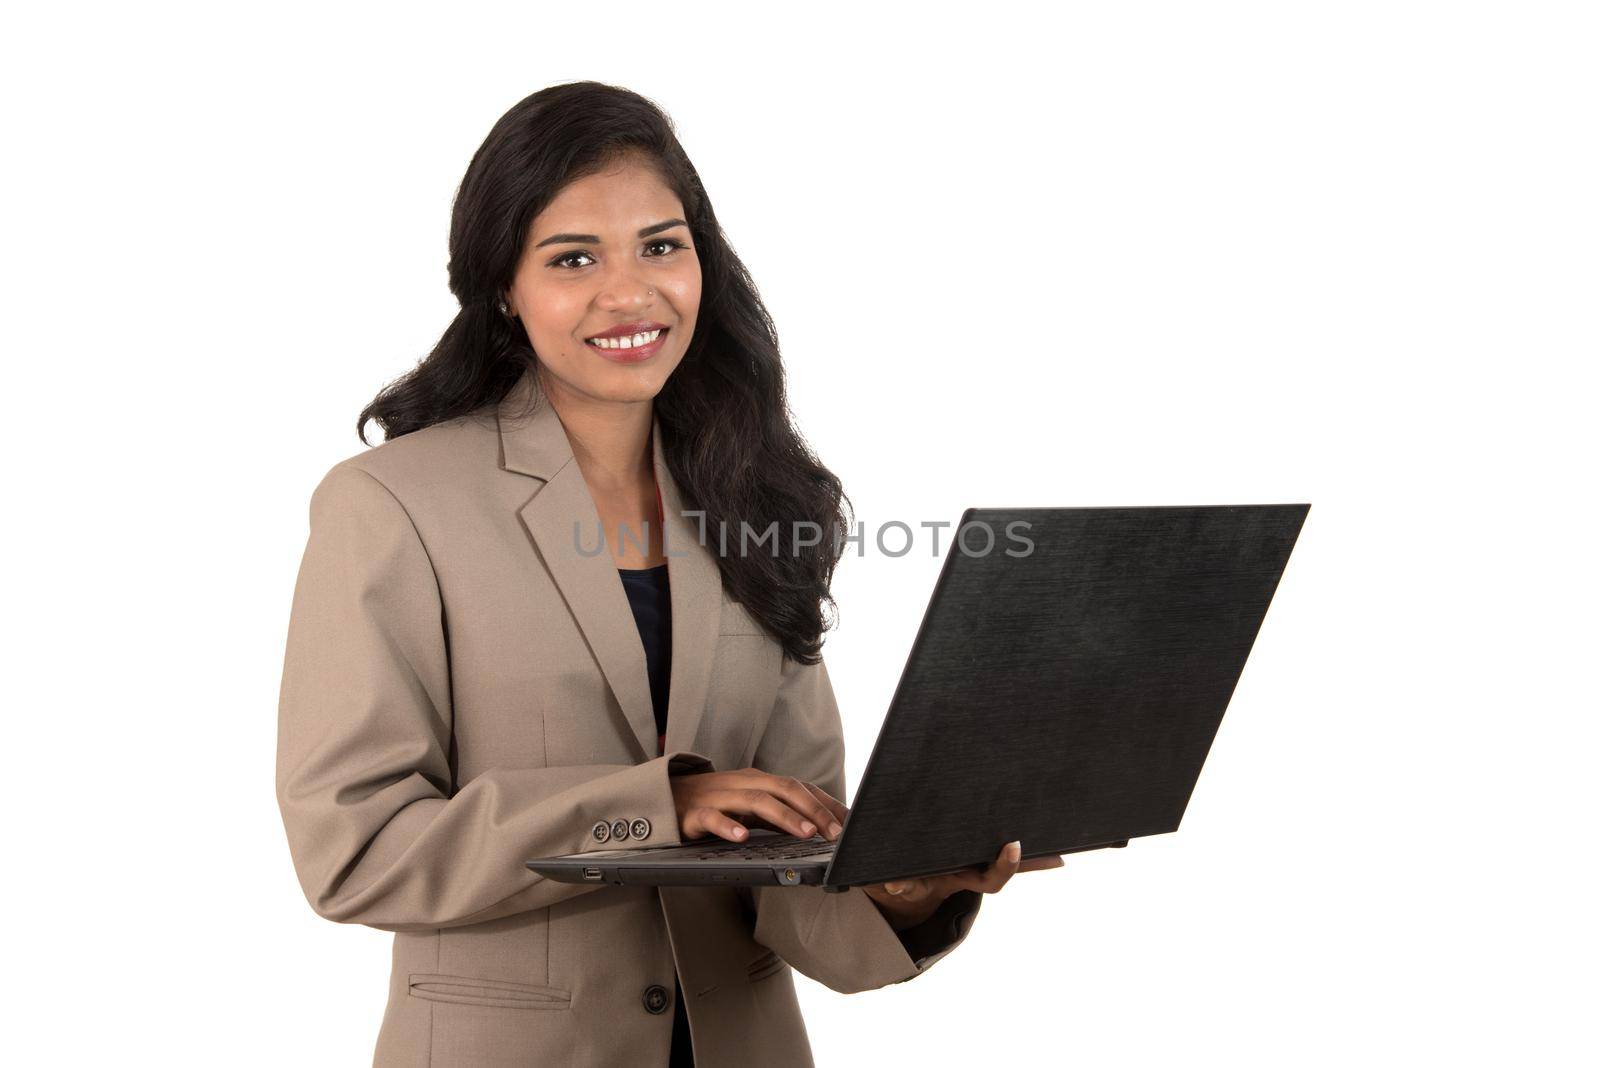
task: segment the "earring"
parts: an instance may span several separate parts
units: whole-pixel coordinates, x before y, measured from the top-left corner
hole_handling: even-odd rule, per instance
[[[500,313],[504,316],[511,318],[510,309],[503,298],[498,301],[497,307]]]

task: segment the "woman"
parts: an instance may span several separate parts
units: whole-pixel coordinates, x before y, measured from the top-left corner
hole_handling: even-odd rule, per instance
[[[614,87],[578,82],[537,92],[502,117],[472,160],[453,207],[449,275],[462,309],[429,357],[372,401],[357,423],[377,420],[388,440],[333,467],[312,495],[310,538],[296,586],[281,694],[277,790],[296,869],[318,914],[396,932],[391,983],[374,1063],[382,1065],[643,1064],[811,1064],[789,966],[847,993],[914,977],[963,940],[984,892],[996,892],[1020,865],[1008,850],[984,870],[825,895],[820,889],[591,887],[549,883],[523,866],[530,857],[717,836],[738,841],[754,826],[835,839],[846,816],[840,719],[819,648],[838,542],[794,535],[796,520],[836,533],[845,527],[839,481],[815,460],[789,422],[774,329],[665,116],[644,98]],[[766,528],[776,519],[780,540],[744,554],[701,532]]]

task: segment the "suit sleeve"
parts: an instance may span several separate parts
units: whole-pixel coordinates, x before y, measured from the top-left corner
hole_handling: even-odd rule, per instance
[[[609,848],[593,839],[590,828],[601,819],[646,817],[652,825],[651,843],[680,844],[669,775],[710,770],[709,760],[679,751],[636,765],[492,769],[455,790],[449,759],[452,731],[450,668],[441,593],[425,546],[402,505],[375,477],[346,461],[330,470],[311,497],[310,533],[294,592],[279,702],[276,792],[297,877],[313,910],[329,919],[394,931],[425,930],[480,922],[549,904],[600,888],[551,882],[525,868],[526,859]]]
[[[927,923],[897,933],[867,895],[857,888],[837,894],[810,887],[753,887],[752,902],[756,915],[754,938],[804,974],[840,993],[854,993],[905,981],[925,971],[964,940],[976,917],[983,895],[963,890],[950,897]],[[753,761],[757,768],[814,783],[834,796],[844,800],[844,749],[841,721],[825,662],[807,667],[785,657],[775,706]]]

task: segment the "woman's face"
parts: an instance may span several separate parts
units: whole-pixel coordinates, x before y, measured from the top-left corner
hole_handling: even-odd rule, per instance
[[[600,402],[638,402],[653,399],[681,360],[694,333],[701,292],[701,270],[680,201],[649,165],[634,156],[599,173],[571,181],[532,222],[507,301],[521,321],[540,364],[547,389]],[[620,329],[627,331],[624,337],[598,338]]]

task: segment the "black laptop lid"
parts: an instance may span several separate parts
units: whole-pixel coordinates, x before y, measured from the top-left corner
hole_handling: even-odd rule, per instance
[[[1308,509],[1298,504],[1070,509],[969,509],[962,518],[969,553],[951,547],[825,881],[834,886],[854,885],[990,862],[1006,839],[1020,838],[1027,856],[1087,848],[1176,830]],[[984,526],[995,535],[986,555]]]

